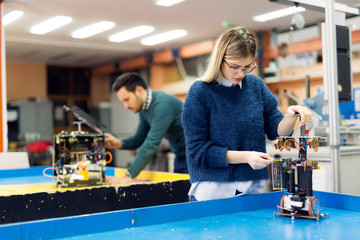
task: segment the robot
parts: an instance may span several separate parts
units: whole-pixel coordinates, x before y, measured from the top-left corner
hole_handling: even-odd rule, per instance
[[[88,186],[101,185],[105,184],[105,173],[106,165],[111,162],[111,154],[105,150],[105,138],[98,124],[95,125],[95,121],[88,115],[76,106],[73,106],[71,110],[68,107],[64,106],[65,110],[71,112],[79,121],[75,122],[78,126],[77,131],[66,132],[64,131],[54,136],[54,147],[53,164],[54,174],[56,177],[56,183],[59,188],[64,187]],[[85,123],[90,127],[99,132],[85,132],[81,130],[81,123]],[[109,154],[110,160],[105,160]]]
[[[299,151],[297,159],[293,160],[289,158],[280,159],[280,156],[275,156],[272,169],[273,181],[273,190],[287,190],[289,194],[284,194],[280,202],[279,212],[274,212],[274,215],[290,216],[293,220],[297,218],[307,218],[319,220],[322,217],[329,215],[320,213],[321,208],[320,201],[316,196],[313,196],[312,179],[312,173],[313,169],[318,169],[318,162],[316,161],[307,159],[307,147],[317,150],[320,140],[326,140],[322,137],[309,137],[309,130],[307,130],[305,125],[300,127],[300,135],[297,142],[294,137],[286,136],[278,137],[273,144],[275,148],[281,151],[284,149],[288,150],[295,149]],[[297,189],[295,183],[295,175],[297,172]]]

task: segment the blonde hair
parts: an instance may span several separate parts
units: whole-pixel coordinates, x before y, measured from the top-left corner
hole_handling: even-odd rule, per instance
[[[236,27],[232,27],[223,32],[217,40],[215,46],[213,50],[205,72],[203,76],[199,80],[209,83],[209,82],[213,82],[217,79],[222,80],[221,65],[223,60],[230,59],[235,59],[246,58],[250,55],[254,59],[256,52],[256,43],[255,38],[251,31],[247,27],[237,26]]]

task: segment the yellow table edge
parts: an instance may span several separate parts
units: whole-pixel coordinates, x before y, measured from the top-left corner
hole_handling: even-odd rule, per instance
[[[88,189],[102,187],[113,187],[107,184],[98,186],[79,187],[57,188],[55,181],[53,182],[30,184],[3,185],[0,185],[0,196],[22,195],[27,194],[39,193],[44,192],[51,193],[58,192],[73,191],[83,189]],[[173,181],[182,180],[186,180],[190,179],[189,174],[183,174],[163,172],[151,171],[143,171],[135,178],[138,180],[144,180],[144,182],[134,182],[127,184],[115,185],[118,186],[127,186],[135,184],[149,184],[158,182]],[[122,168],[115,168],[115,176],[119,177],[124,176],[127,170]],[[38,177],[43,177],[42,175]]]

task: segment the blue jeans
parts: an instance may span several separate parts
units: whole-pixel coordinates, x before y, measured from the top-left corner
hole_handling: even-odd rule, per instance
[[[186,173],[186,174],[188,173],[188,169],[186,159],[186,157],[177,157],[176,155],[174,162],[174,172],[177,173]]]

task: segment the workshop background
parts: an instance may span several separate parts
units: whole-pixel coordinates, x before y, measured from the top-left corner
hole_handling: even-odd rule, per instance
[[[357,239],[360,219],[360,119],[360,5],[359,0],[257,0],[0,0],[1,23],[0,28],[0,107],[0,236],[5,239],[194,239],[286,239]],[[165,138],[150,164],[130,184],[106,185],[103,181],[106,176],[124,176],[137,151],[105,151],[103,134],[92,134],[93,129],[84,125],[78,132],[76,114],[86,120],[97,120],[107,126],[105,130],[120,138],[131,136],[137,128],[138,116],[125,108],[111,90],[111,85],[120,73],[137,72],[149,82],[151,89],[164,91],[184,101],[190,86],[204,73],[207,60],[219,35],[227,28],[242,24],[255,32],[258,48],[256,56],[257,69],[251,73],[260,76],[279,101],[279,108],[284,114],[289,105],[297,104],[306,105],[313,113],[313,120],[302,127],[297,125],[292,138],[281,136],[273,142],[267,141],[266,151],[275,159],[269,171],[266,193],[205,201],[189,202],[188,194],[190,186],[189,175],[172,173],[174,157]],[[55,155],[59,156],[62,162],[73,157],[79,162],[58,171],[54,168]],[[71,181],[66,178],[73,169],[79,170],[81,177]],[[87,167],[84,160],[96,159],[97,168]],[[298,148],[284,144],[289,140],[299,139]],[[72,114],[65,111],[64,104],[72,109]],[[77,153],[72,155],[69,146],[74,147]],[[43,25],[54,29],[44,30]]]
[[[206,61],[217,37],[227,26],[246,25],[256,33],[258,44],[257,60],[258,68],[254,73],[261,77],[280,102],[279,108],[284,112],[290,104],[304,104],[313,109],[322,120],[316,117],[310,125],[312,134],[329,137],[328,103],[324,95],[324,83],[322,29],[321,24],[325,19],[325,12],[297,8],[293,1],[273,1],[257,0],[250,2],[231,0],[222,1],[210,0],[187,0],[169,7],[157,5],[155,0],[76,0],[8,0],[1,3],[2,17],[16,10],[22,16],[11,23],[3,22],[2,63],[6,70],[2,72],[6,90],[3,94],[6,104],[7,134],[2,146],[4,152],[27,152],[31,166],[51,165],[53,136],[63,130],[69,131],[76,128],[73,117],[64,111],[63,105],[76,105],[106,125],[108,131],[121,138],[133,135],[137,125],[137,116],[124,108],[110,89],[115,78],[122,73],[130,71],[138,72],[149,82],[152,89],[165,91],[183,100],[191,84],[203,74]],[[352,183],[358,181],[360,145],[360,19],[356,11],[339,17],[338,39],[348,38],[348,48],[340,51],[350,57],[348,76],[340,74],[338,80],[348,92],[339,99],[339,135],[341,141],[340,188],[343,193],[360,194],[360,187],[354,187]],[[316,190],[334,191],[333,174],[329,145],[326,141],[313,157],[320,161],[321,171],[314,174],[317,180],[313,182]],[[173,157],[165,140],[152,163],[148,166],[149,170],[171,171]],[[70,17],[68,24],[48,33],[36,33],[32,26],[54,16]],[[145,25],[151,31],[145,35],[128,40],[110,40],[115,33]],[[151,45],[142,42],[143,38],[177,29],[182,36],[170,41]],[[287,10],[287,16],[263,22],[254,20],[254,16],[290,7],[300,12],[296,14]],[[74,36],[75,30],[99,22],[107,25],[100,33],[87,37]],[[114,155],[113,167],[128,167],[134,157],[134,152],[116,151]],[[336,7],[350,6],[358,11],[360,3],[356,0],[341,0]],[[268,151],[275,154],[270,141]]]

